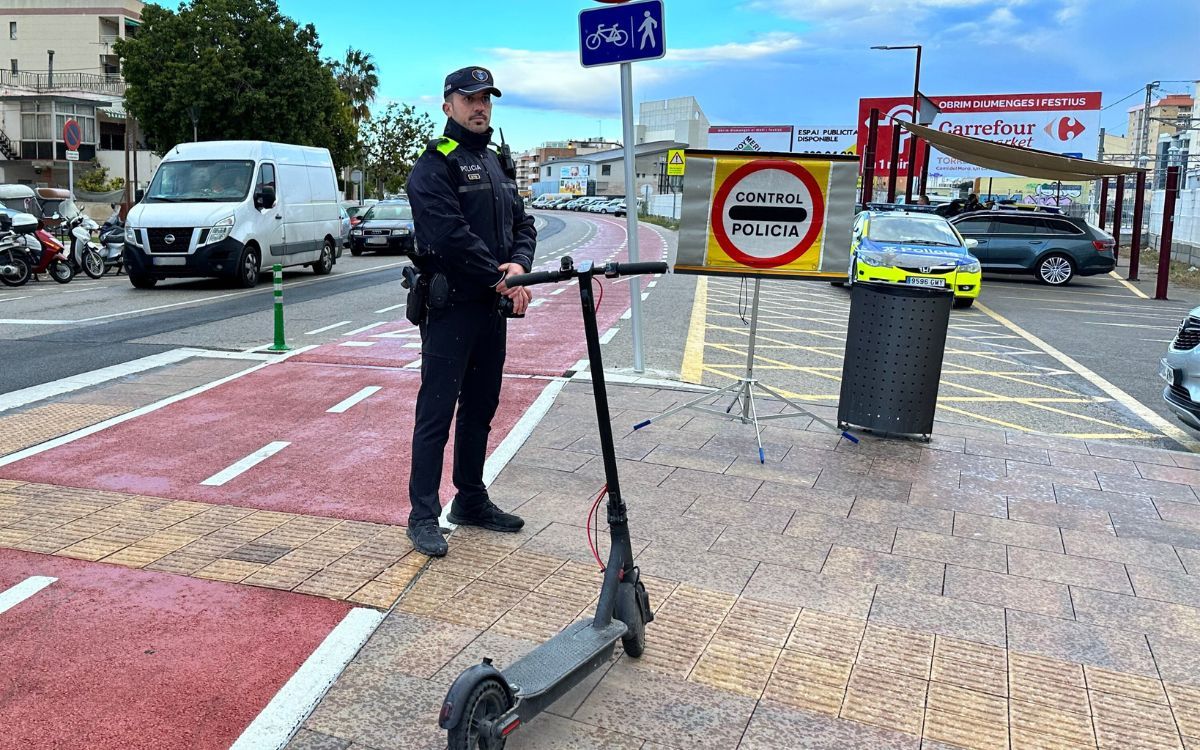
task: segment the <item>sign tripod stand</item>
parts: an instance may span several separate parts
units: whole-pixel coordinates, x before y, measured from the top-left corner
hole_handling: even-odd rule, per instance
[[[761,278],[755,277],[745,373],[735,382],[714,391],[706,393],[688,402],[673,408],[653,419],[646,420],[634,426],[635,431],[647,426],[654,421],[663,419],[688,408],[722,416],[731,414],[736,405],[741,409],[735,416],[743,424],[751,424],[755,427],[760,463],[765,463],[765,452],[762,445],[760,421],[807,416],[852,442],[859,443],[858,439],[847,431],[841,430],[832,423],[808,411],[800,405],[754,377],[754,362],[760,300]],[[758,415],[754,401],[756,387],[785,405],[782,413]],[[733,398],[728,407],[723,410],[706,403],[727,394]]]

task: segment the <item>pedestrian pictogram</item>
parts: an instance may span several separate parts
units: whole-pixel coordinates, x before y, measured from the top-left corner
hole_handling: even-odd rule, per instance
[[[667,172],[668,176],[683,176],[685,173],[686,160],[683,149],[668,149]]]
[[[585,10],[580,12],[580,59],[583,66],[588,67],[661,58],[665,53],[664,13],[662,0],[647,0],[643,2],[636,2]]]

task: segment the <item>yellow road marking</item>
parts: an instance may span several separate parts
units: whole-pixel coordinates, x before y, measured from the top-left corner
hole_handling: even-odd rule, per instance
[[[700,275],[697,279],[693,309],[686,341],[681,369],[681,379],[685,382],[700,384],[702,380],[705,338],[705,330],[707,319],[708,277]]]
[[[1110,276],[1131,291],[1137,296],[1143,299],[1149,299],[1149,297],[1130,282],[1120,277],[1115,270],[1108,272]]]
[[[1087,380],[1103,392],[1111,396],[1145,422],[1161,432],[1165,436],[1175,440],[1191,452],[1200,452],[1200,443],[1121,389],[1106,379],[994,311],[982,304],[976,304],[978,309],[1060,362],[1066,367]]]

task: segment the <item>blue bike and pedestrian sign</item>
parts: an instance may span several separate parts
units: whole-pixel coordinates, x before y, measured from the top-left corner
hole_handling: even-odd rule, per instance
[[[662,58],[665,53],[665,38],[663,0],[647,0],[580,11],[580,58],[583,68]]]

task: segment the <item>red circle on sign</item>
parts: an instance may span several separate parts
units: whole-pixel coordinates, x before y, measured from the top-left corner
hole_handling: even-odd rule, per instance
[[[63,139],[64,143],[69,150],[77,150],[82,141],[82,134],[81,127],[77,120],[69,119],[64,123],[63,134]]]
[[[823,200],[819,184],[810,172],[794,162],[761,160],[745,164],[734,170],[717,191],[713,201],[710,220],[713,232],[718,242],[732,259],[744,265],[759,268],[771,268],[787,264],[802,256],[811,246],[823,226],[824,214]],[[767,258],[754,257],[738,249],[725,231],[723,219],[726,201],[734,186],[748,175],[766,169],[780,169],[798,177],[809,191],[812,198],[812,224],[796,246],[778,256]]]

